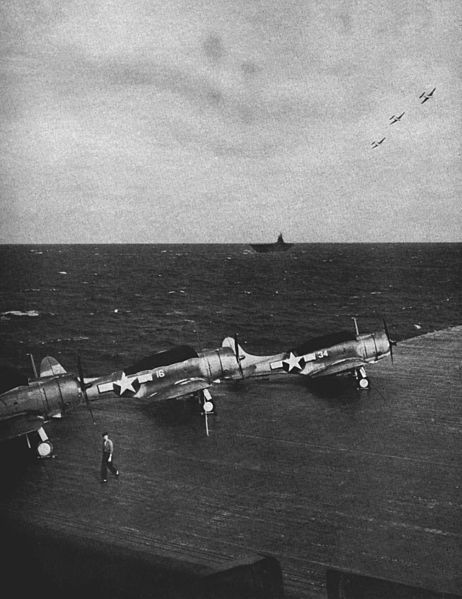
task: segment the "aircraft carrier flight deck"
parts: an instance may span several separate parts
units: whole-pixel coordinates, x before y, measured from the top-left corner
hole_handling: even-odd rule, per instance
[[[286,599],[326,598],[325,573],[330,567],[448,594],[462,593],[462,430],[461,426],[462,326],[399,342],[393,366],[388,359],[370,368],[371,390],[359,391],[346,376],[313,384],[299,377],[244,381],[213,386],[218,415],[209,418],[210,436],[205,435],[204,420],[195,403],[181,399],[157,403],[121,399],[93,402],[96,426],[84,406],[47,426],[47,431],[54,444],[56,459],[21,461],[14,453],[25,446],[24,438],[3,446],[0,514],[5,525],[24,532],[24,557],[34,535],[57,539],[74,538],[85,548],[104,547],[111,563],[117,554],[134,564],[153,553],[166,564],[183,560],[191,570],[218,571],[253,556],[270,555],[280,563]],[[102,486],[99,475],[102,430],[108,430],[115,444],[115,459],[122,474]],[[40,564],[51,573],[59,552],[45,539]],[[104,575],[104,564],[94,562],[96,581]],[[136,590],[136,575],[130,582]],[[160,597],[153,588],[151,597]]]

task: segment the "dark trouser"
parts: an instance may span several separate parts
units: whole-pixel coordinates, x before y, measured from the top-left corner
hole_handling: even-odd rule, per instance
[[[113,462],[114,461],[108,461],[110,456],[110,454],[103,453],[102,457],[101,468],[101,478],[104,480],[108,479],[107,478],[107,471],[108,467],[109,469],[112,473],[112,474],[117,475],[118,471],[117,467],[116,466]]]

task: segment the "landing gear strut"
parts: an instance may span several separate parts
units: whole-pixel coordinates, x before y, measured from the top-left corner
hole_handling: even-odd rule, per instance
[[[209,436],[208,416],[215,414],[215,406],[211,395],[207,388],[199,392],[199,397],[200,397],[199,401],[202,409],[201,414],[204,416],[206,432],[206,435]]]
[[[361,367],[354,370],[354,376],[356,380],[358,388],[364,390],[369,388],[370,384],[364,367]]]

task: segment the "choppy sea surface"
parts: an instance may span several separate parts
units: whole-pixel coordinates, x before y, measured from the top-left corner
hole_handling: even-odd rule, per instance
[[[311,337],[354,327],[351,317],[357,317],[361,331],[379,330],[385,317],[393,338],[399,340],[462,323],[461,300],[462,244],[297,244],[286,253],[256,254],[247,245],[231,245],[66,245],[0,246],[0,361],[30,374],[29,352],[39,361],[46,355],[54,355],[68,370],[75,371],[77,353],[81,354],[86,376],[102,374],[149,354],[179,344],[189,344],[198,349],[220,347],[223,337],[237,333],[241,342],[250,353],[270,353],[288,349]]]

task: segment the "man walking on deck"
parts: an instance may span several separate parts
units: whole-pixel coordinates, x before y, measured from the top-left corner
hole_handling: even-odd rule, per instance
[[[109,437],[108,433],[104,432],[102,435],[103,439],[102,448],[101,477],[102,482],[107,483],[107,468],[117,477],[119,476],[119,472],[116,466],[113,461],[113,450],[114,448],[112,440]]]

